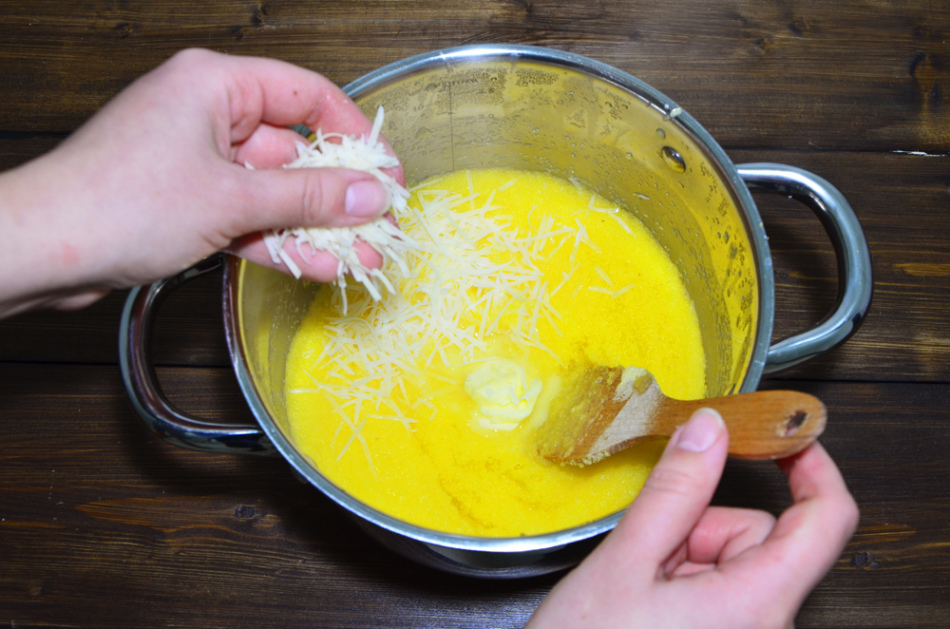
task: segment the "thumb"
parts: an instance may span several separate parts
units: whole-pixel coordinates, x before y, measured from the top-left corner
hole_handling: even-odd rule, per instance
[[[608,539],[615,538],[626,556],[636,557],[637,564],[652,573],[682,546],[708,506],[722,473],[728,449],[728,433],[719,412],[706,408],[695,412],[690,420],[675,432],[659,462],[651,473],[637,497]]]
[[[358,225],[380,217],[390,206],[389,195],[378,179],[369,173],[354,170],[331,168],[309,168],[305,169],[284,169],[244,170],[238,188],[241,223],[233,237],[262,230],[298,227],[337,227]]]

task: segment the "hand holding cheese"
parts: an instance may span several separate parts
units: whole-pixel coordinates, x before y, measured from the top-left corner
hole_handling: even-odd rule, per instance
[[[180,271],[222,248],[264,265],[287,270],[286,266],[274,262],[260,235],[265,230],[298,227],[352,226],[376,219],[387,209],[390,199],[377,179],[369,173],[331,168],[284,170],[279,167],[293,160],[300,136],[285,127],[295,124],[356,136],[369,135],[373,124],[340,89],[318,74],[279,61],[221,55],[206,51],[184,51],[131,85],[52,152],[0,176],[0,269],[0,317],[36,307],[77,308],[93,302],[111,289],[147,283]],[[286,248],[307,278],[328,282],[337,278],[336,259],[328,253],[316,253],[304,263],[295,249]],[[379,267],[382,259],[370,247],[360,244],[358,255],[368,268]],[[388,175],[403,183],[402,170],[391,168]]]

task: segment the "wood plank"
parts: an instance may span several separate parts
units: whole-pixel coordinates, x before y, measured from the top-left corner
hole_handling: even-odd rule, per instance
[[[181,48],[198,45],[233,54],[272,56],[312,68],[343,84],[385,64],[435,49],[469,43],[512,43],[546,46],[583,54],[631,73],[671,96],[726,145],[750,148],[829,148],[947,152],[950,148],[950,108],[946,95],[950,85],[947,34],[950,29],[950,6],[940,0],[893,3],[876,0],[764,2],[753,0],[697,6],[687,0],[647,3],[634,0],[589,3],[549,0],[530,2],[455,1],[442,2],[369,0],[356,3],[267,2],[263,3],[190,2],[171,0],[141,4],[90,0],[67,12],[53,0],[24,3],[3,2],[0,8],[5,37],[0,40],[0,71],[6,85],[0,96],[0,130],[63,133],[73,130],[121,88]]]
[[[0,555],[5,559],[0,578],[0,619],[24,625],[127,627],[153,624],[156,618],[169,625],[198,626],[279,622],[280,626],[421,627],[520,627],[557,577],[503,583],[460,579],[423,569],[371,543],[336,506],[296,478],[280,459],[195,453],[163,444],[144,430],[125,398],[114,366],[0,365],[0,441]],[[864,384],[794,381],[786,384],[820,395],[830,407],[830,421],[823,442],[839,463],[862,508],[861,528],[829,575],[804,606],[796,627],[940,627],[950,615],[950,501],[946,494],[950,465],[944,451],[950,435],[949,385]],[[212,418],[233,418],[245,414],[227,369],[170,368],[160,371],[184,408]],[[715,502],[779,512],[788,502],[783,476],[769,463],[730,463]]]

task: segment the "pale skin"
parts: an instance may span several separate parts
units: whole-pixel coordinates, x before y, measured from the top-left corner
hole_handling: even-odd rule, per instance
[[[666,451],[632,506],[599,547],[551,591],[527,626],[532,627],[610,627],[770,629],[792,627],[796,613],[807,596],[837,560],[858,524],[858,509],[838,469],[819,443],[778,464],[788,478],[794,504],[777,519],[764,511],[709,506],[723,469],[728,449],[728,434],[716,410],[701,409],[672,437]]]
[[[334,84],[313,72],[272,60],[223,56],[205,51],[185,51],[134,83],[55,150],[0,177],[0,317],[42,307],[80,308],[114,289],[145,284],[176,273],[221,250],[285,271],[272,261],[261,239],[263,229],[354,225],[379,217],[389,207],[385,191],[370,174],[337,169],[282,170],[279,166],[292,160],[299,136],[285,127],[300,123],[329,132],[368,135],[372,123]],[[834,564],[857,525],[858,509],[835,465],[820,444],[779,463],[788,478],[795,504],[777,519],[765,512],[709,506],[726,458],[729,437],[715,411],[704,410],[674,437],[642,492],[615,529],[591,555],[555,587],[528,624],[532,627],[711,627],[749,628],[790,627],[805,597]],[[287,249],[308,279],[325,282],[336,278],[336,260],[323,253],[302,261],[292,247]],[[366,246],[359,253],[365,265],[380,266],[381,257]],[[392,175],[404,183],[401,168]]]
[[[285,127],[300,123],[329,132],[368,135],[373,124],[337,86],[318,74],[274,60],[222,56],[204,50],[184,51],[128,87],[54,151],[0,176],[0,291],[0,317],[37,307],[75,308],[89,304],[112,289],[145,284],[176,273],[221,249],[261,264],[275,267],[261,239],[261,231],[269,228],[355,225],[379,216],[387,206],[386,193],[373,176],[361,172],[330,169],[282,170],[277,167],[292,160],[300,136]],[[304,264],[292,246],[286,249],[310,280],[328,281],[336,277],[336,260],[320,253]],[[378,267],[382,259],[367,246],[359,253],[364,264]],[[403,182],[402,170],[390,174]]]

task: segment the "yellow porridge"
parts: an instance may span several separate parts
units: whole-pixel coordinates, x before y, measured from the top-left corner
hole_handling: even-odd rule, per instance
[[[347,287],[345,304],[336,286],[323,286],[294,339],[287,365],[286,395],[293,442],[329,479],[361,501],[398,519],[444,532],[493,537],[539,534],[583,524],[623,509],[637,493],[662,450],[662,443],[645,443],[588,467],[560,466],[540,458],[531,444],[531,432],[545,419],[547,407],[567,369],[575,362],[646,367],[669,396],[687,399],[705,395],[705,362],[696,314],[678,271],[662,248],[633,216],[575,183],[541,173],[498,169],[455,172],[416,187],[399,225],[415,245],[406,269],[386,268],[394,289],[377,302],[363,286]]]

